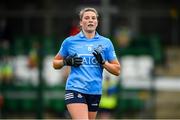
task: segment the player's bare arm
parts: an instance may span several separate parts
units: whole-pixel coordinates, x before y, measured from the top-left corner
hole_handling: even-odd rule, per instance
[[[120,68],[121,68],[119,63],[118,60],[114,60],[109,62],[107,60],[103,65],[104,68],[109,72],[117,76],[121,75],[120,74]]]
[[[53,64],[54,69],[61,69],[64,65],[63,61],[63,57],[58,54],[54,57]]]

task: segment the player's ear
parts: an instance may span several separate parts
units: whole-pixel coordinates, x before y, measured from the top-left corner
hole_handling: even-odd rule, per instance
[[[80,19],[79,24],[81,28],[82,25],[82,21]]]

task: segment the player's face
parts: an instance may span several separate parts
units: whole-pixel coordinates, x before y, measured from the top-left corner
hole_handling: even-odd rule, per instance
[[[80,25],[82,29],[86,32],[91,33],[95,31],[97,27],[98,23],[97,17],[95,13],[91,11],[88,11],[84,13],[81,22],[80,20]]]

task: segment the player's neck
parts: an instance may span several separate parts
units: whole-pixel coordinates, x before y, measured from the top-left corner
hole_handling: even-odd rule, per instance
[[[86,37],[86,38],[90,39],[94,38],[95,34],[95,31],[91,32],[87,32],[83,31],[83,32]]]

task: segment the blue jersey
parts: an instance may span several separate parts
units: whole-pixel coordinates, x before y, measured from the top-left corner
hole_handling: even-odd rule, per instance
[[[83,58],[83,64],[78,67],[71,67],[71,71],[68,77],[66,84],[66,90],[72,90],[87,94],[102,94],[102,79],[103,67],[98,63],[96,59],[93,55],[92,53],[94,49],[100,49],[103,57],[105,61],[111,61],[116,59],[116,55],[112,43],[109,39],[102,36],[97,33],[96,33],[95,37],[91,39],[87,39],[84,35],[83,32],[80,32],[80,33],[74,36],[71,36],[65,39],[63,42],[59,51],[59,54],[64,58],[70,55],[74,55],[76,52],[78,56]]]

